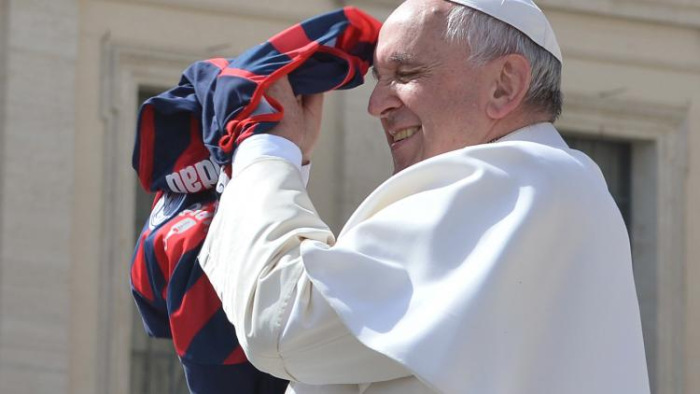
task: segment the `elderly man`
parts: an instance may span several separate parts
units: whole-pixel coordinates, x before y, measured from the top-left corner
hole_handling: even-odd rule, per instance
[[[321,97],[295,97],[285,80],[268,90],[285,106],[285,118],[271,135],[255,136],[241,145],[235,159],[231,183],[227,186],[199,259],[211,280],[250,360],[260,369],[289,380],[291,393],[343,393],[608,394],[641,394],[649,392],[638,307],[632,275],[628,237],[624,225],[597,166],[583,154],[569,149],[551,123],[561,111],[560,75],[561,54],[547,19],[530,0],[408,0],[396,9],[381,30],[374,68],[377,83],[369,101],[369,112],[380,119],[393,155],[395,173],[362,203],[336,239],[316,213],[306,191],[303,177],[319,132]]]

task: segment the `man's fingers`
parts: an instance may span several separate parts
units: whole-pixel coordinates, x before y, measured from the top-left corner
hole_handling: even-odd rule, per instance
[[[279,102],[283,105],[298,102],[296,97],[295,97],[287,76],[283,76],[267,88],[266,92],[270,96]]]
[[[319,137],[323,103],[323,94],[319,94],[304,96],[295,96],[292,88],[286,76],[281,78],[267,88],[266,93],[267,95],[278,102],[284,109],[284,115],[280,122],[269,132],[285,138],[296,144],[302,150],[302,163],[309,163],[311,153]]]
[[[317,115],[322,113],[323,103],[324,99],[324,95],[321,93],[317,94],[304,96],[303,106],[306,111],[312,114]]]

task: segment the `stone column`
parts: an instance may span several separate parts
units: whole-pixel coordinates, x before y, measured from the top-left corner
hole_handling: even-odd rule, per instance
[[[68,384],[70,307],[69,303],[71,254],[70,249],[73,183],[74,152],[75,106],[75,67],[78,37],[78,0],[1,0],[0,6],[0,58],[0,75],[5,76],[0,81],[0,142],[0,227],[0,387],[3,392],[19,394],[40,393],[67,393]]]

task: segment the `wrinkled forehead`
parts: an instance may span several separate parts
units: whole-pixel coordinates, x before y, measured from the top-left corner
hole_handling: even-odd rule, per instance
[[[388,50],[407,50],[416,45],[432,42],[436,45],[440,45],[444,38],[448,15],[453,6],[450,2],[443,0],[408,0],[401,4],[387,19],[380,32],[376,55],[381,55]]]
[[[444,27],[448,13],[453,8],[454,4],[444,0],[409,0],[404,2],[392,12],[392,13],[387,19],[383,26],[390,30],[398,26],[409,27],[428,27],[432,29]]]

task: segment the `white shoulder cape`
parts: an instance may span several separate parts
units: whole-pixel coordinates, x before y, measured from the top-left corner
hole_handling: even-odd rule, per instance
[[[313,240],[301,244],[302,259],[308,276],[356,337],[367,346],[403,364],[428,386],[444,393],[507,394],[647,394],[649,390],[639,312],[633,280],[629,243],[625,225],[597,166],[583,154],[569,150],[551,124],[541,124],[522,129],[493,144],[471,147],[435,157],[402,171],[380,186],[355,212],[332,247]]]

